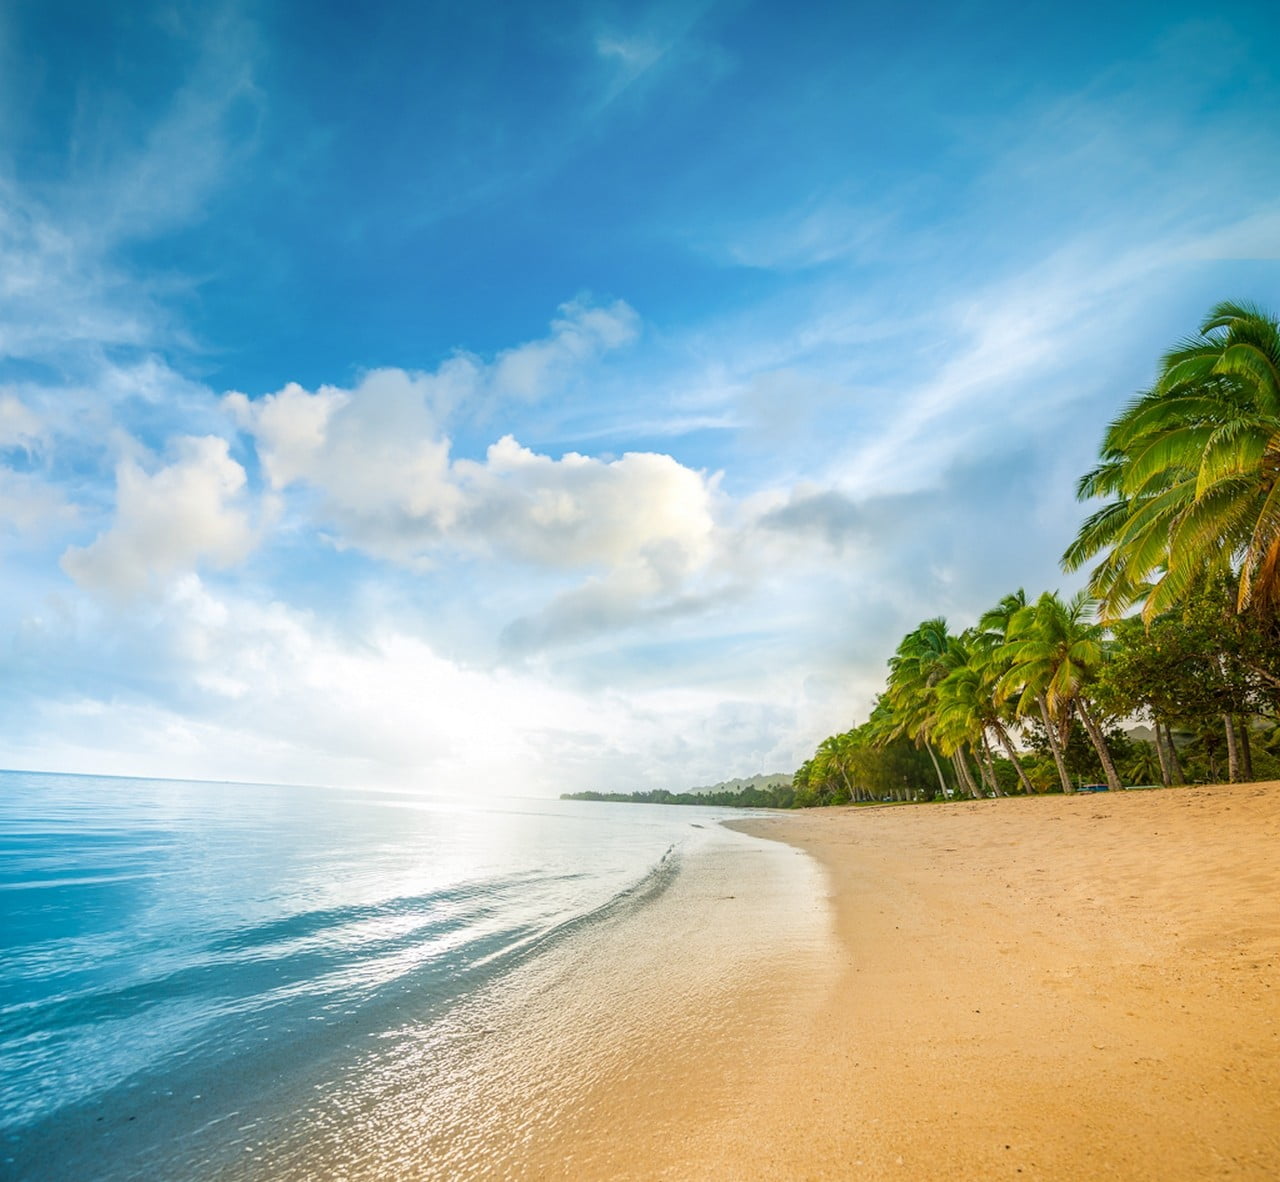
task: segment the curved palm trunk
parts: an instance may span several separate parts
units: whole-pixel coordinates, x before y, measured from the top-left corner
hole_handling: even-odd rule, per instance
[[[985,730],[979,734],[985,781],[995,797],[1002,797],[1006,795],[1000,787],[996,773],[992,755]]]
[[[1076,707],[1085,726],[1086,730],[1102,764],[1109,789],[1114,792],[1122,791],[1123,789],[1112,760],[1101,729],[1089,710],[1086,701],[1082,696],[1075,700]]]
[[[1239,781],[1239,758],[1234,718],[1228,713],[1223,713],[1222,717],[1225,728],[1228,763],[1228,779],[1231,784]]]
[[[963,746],[959,752],[961,765],[964,770],[971,798],[976,799],[983,799],[985,794],[979,780],[981,776],[981,769],[979,765],[977,778],[974,774]]]
[[[1162,726],[1157,718],[1153,730],[1154,743],[1160,768],[1162,785],[1166,787],[1171,786],[1172,780],[1169,762],[1162,733]]]
[[[1075,791],[1066,767],[1057,731],[1049,711],[1046,694],[1042,693],[1036,696],[1052,753],[1064,793],[1070,794]]]
[[[947,786],[940,765],[934,752],[931,745],[926,740],[924,745],[933,765],[940,786],[942,798],[945,802],[949,797]]]
[[[993,728],[1008,757],[1012,763],[1025,793],[1029,795],[1035,794],[1036,790],[1027,776],[1017,756],[1009,735],[1003,725],[997,722],[993,724]]]
[[[967,763],[964,757],[962,748],[957,748],[951,758],[960,782],[971,798],[977,799],[982,796],[973,779]]]

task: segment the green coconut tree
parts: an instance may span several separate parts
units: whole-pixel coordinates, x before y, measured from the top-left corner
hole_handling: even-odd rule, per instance
[[[883,742],[902,736],[917,742],[928,752],[944,799],[950,794],[931,741],[936,711],[937,686],[956,664],[953,643],[944,618],[938,617],[923,622],[902,640],[890,661],[887,685],[883,699],[893,723],[879,728]]]
[[[1060,743],[1065,737],[1072,714],[1078,715],[1097,753],[1110,789],[1118,792],[1122,787],[1098,720],[1089,699],[1088,690],[1101,668],[1105,655],[1104,628],[1092,619],[1094,604],[1083,591],[1067,602],[1053,592],[1045,592],[1033,603],[1013,614],[1002,653],[1010,665],[998,682],[998,692],[1005,697],[1017,696],[1020,712],[1028,712],[1031,704],[1042,699],[1046,729],[1057,727]],[[1058,764],[1065,791],[1072,791],[1064,763]]]
[[[1216,305],[1195,335],[1163,356],[1155,386],[1126,406],[1104,436],[1100,465],[1082,479],[1077,490],[1082,499],[1104,497],[1105,504],[1088,518],[1064,556],[1064,566],[1072,571],[1101,556],[1091,573],[1089,589],[1110,619],[1139,601],[1148,620],[1182,601],[1206,576],[1229,568],[1235,580],[1238,610],[1251,609],[1272,622],[1280,615],[1280,329],[1274,317],[1252,304],[1227,302]]]
[[[1063,748],[1067,718],[1055,716],[1050,707],[1046,686],[1030,678],[1028,669],[1013,669],[1018,649],[1008,647],[1011,641],[1021,642],[1029,637],[1035,621],[1033,606],[1028,604],[1024,589],[1020,588],[1015,592],[1002,598],[999,603],[980,618],[979,627],[993,643],[993,658],[998,654],[1000,668],[993,687],[996,700],[1009,703],[1016,718],[1038,716],[1044,728],[1062,789],[1067,794],[1075,790],[1067,768]]]

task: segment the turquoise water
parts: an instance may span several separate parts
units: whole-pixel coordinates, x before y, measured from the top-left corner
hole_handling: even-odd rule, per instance
[[[26,1179],[193,1177],[227,1170],[220,1151],[242,1137],[251,1111],[257,1140],[271,1140],[270,1122],[291,1119],[278,1098],[325,1087],[371,1044],[410,1023],[444,1026],[467,997],[629,900],[638,905],[676,871],[683,846],[722,811],[511,799],[464,803],[377,792],[5,773],[0,781],[0,1176]]]

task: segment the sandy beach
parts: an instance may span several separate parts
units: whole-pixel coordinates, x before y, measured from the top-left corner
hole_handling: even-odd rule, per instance
[[[942,806],[808,812],[743,826],[798,845],[828,870],[845,965],[840,979],[819,1020],[777,1065],[747,1114],[729,1121],[702,1164],[704,1177],[1091,1179],[1280,1178],[1280,783],[1089,796],[1005,799]]]
[[[1280,1178],[1280,783],[876,808],[815,810],[731,823],[755,838],[708,845],[650,905],[589,932],[539,968],[508,983],[505,1002],[476,1013],[474,1050],[429,1044],[368,1068],[326,1118],[305,1121],[295,1146],[260,1162],[252,1177],[666,1179],[1169,1179]]]

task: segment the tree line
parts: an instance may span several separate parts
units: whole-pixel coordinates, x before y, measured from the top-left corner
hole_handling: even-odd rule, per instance
[[[709,789],[697,792],[677,793],[662,789],[626,793],[615,792],[584,791],[573,793],[562,793],[559,799],[615,802],[753,808],[795,808],[795,793],[787,777],[781,775],[776,781],[763,784],[748,784],[738,788]]]
[[[1180,342],[1161,359],[1154,385],[1133,399],[1106,428],[1098,464],[1077,485],[1080,500],[1101,500],[1063,555],[1066,572],[1091,566],[1085,590],[1068,600],[1049,590],[1031,599],[1022,589],[1005,596],[970,627],[954,633],[942,617],[925,621],[903,638],[890,660],[886,685],[866,722],[826,739],[793,776],[793,806],[1074,791],[1083,785],[1125,786],[1277,777],[1280,773],[1280,325],[1253,304],[1223,303],[1214,308],[1194,336]],[[1149,738],[1132,738],[1120,724],[1144,722]]]

